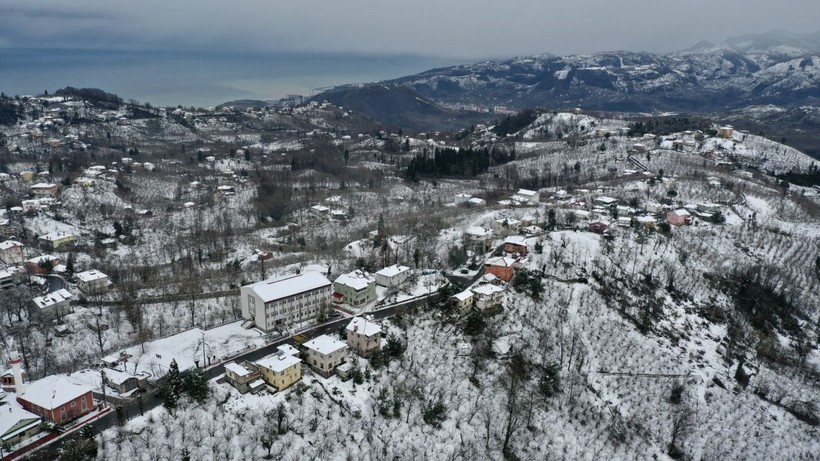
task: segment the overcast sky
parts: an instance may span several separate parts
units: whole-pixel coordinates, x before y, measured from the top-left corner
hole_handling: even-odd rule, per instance
[[[618,50],[662,52],[688,48],[701,40],[718,41],[738,35],[779,29],[796,32],[814,32],[819,28],[820,0],[565,0],[560,2],[547,0],[416,0],[412,1],[358,0],[80,0],[0,0],[0,47],[89,48],[103,49],[253,52],[297,52],[308,51],[377,54],[412,54],[466,59],[499,58],[540,53],[568,54]]]

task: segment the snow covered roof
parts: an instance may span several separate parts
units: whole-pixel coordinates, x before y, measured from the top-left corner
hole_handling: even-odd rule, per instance
[[[104,279],[108,277],[107,275],[99,271],[95,270],[89,270],[76,274],[77,279],[84,282],[89,282],[97,280]]]
[[[255,363],[260,366],[269,369],[275,373],[283,371],[301,362],[301,359],[292,355],[284,354],[276,354],[261,359]]]
[[[276,277],[247,286],[254,291],[264,302],[269,302],[278,299],[285,298],[309,291],[329,286],[331,282],[320,273],[312,271],[309,271],[299,274]]]
[[[24,388],[22,394],[17,397],[47,410],[52,410],[61,406],[72,400],[92,391],[92,387],[85,385],[78,384],[61,375],[49,376],[28,384]]]
[[[107,380],[112,383],[116,385],[121,385],[130,379],[137,379],[147,377],[147,375],[136,376],[130,373],[114,369],[109,368],[105,368],[104,371]]]
[[[681,208],[682,209],[673,210],[675,211],[671,212],[678,216],[691,216],[691,214],[686,210]]]
[[[465,301],[473,297],[473,292],[468,289],[454,295],[452,296],[455,298],[459,301]]]
[[[525,189],[519,189],[516,195],[527,197],[532,197],[537,194],[537,192]]]
[[[23,244],[19,242],[11,240],[7,240],[1,243],[0,244],[0,250],[8,250],[12,248],[19,247],[23,247]]]
[[[610,204],[618,202],[618,200],[614,198],[606,196],[602,196],[597,198],[594,200],[601,203]]]
[[[509,267],[513,265],[517,260],[512,258],[504,257],[493,257],[486,260],[485,265],[492,266],[496,266]]]
[[[340,275],[335,281],[334,283],[344,285],[358,291],[367,288],[370,284],[374,284],[375,280],[369,273],[358,270],[345,274]]]
[[[485,284],[469,289],[476,294],[481,295],[490,295],[504,291],[504,289],[496,285],[490,284]]]
[[[226,364],[225,363],[224,368],[232,372],[240,377],[243,377],[251,374],[253,371],[248,369],[245,367],[235,362],[230,363]]]
[[[300,351],[293,346],[289,344],[284,344],[277,347],[277,351],[278,351],[284,354],[298,356]]]
[[[521,236],[517,236],[513,235],[515,236],[508,236],[504,241],[505,244],[509,244],[525,246],[527,245],[525,237]]]
[[[323,355],[327,355],[347,347],[346,343],[326,335],[322,335],[308,342],[304,343],[304,347],[315,351]]]
[[[3,417],[0,420],[0,435],[3,441],[9,440],[17,434],[26,430],[36,425],[40,424],[40,417],[30,412],[15,404],[3,405],[2,412]]]
[[[57,185],[52,183],[40,183],[30,186],[30,189],[36,189],[34,190],[45,189],[51,189],[57,187]]]
[[[68,301],[74,297],[67,289],[61,289],[54,292],[46,294],[46,295],[34,298],[33,301],[40,309],[43,309],[62,302]]]
[[[410,270],[410,268],[406,266],[401,266],[397,264],[395,265],[389,266],[382,269],[374,274],[379,275],[386,277],[393,277],[397,275],[401,274]]]
[[[377,334],[381,332],[381,328],[378,324],[373,321],[368,321],[363,317],[354,317],[351,321],[346,328],[347,331],[355,331],[362,335],[369,337]]]
[[[475,236],[476,237],[487,237],[492,236],[493,232],[491,229],[476,226],[472,226],[465,229],[465,235]]]
[[[66,238],[76,238],[76,235],[60,231],[56,231],[39,237],[40,240],[51,241],[60,240]]]

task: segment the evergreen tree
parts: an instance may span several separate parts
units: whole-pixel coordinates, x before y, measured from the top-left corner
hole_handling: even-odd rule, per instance
[[[208,379],[201,368],[196,368],[185,373],[182,380],[182,388],[195,402],[202,404],[206,399],[209,392]]]

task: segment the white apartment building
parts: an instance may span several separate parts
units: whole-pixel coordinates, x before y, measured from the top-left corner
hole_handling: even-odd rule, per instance
[[[331,293],[331,282],[321,274],[311,271],[299,274],[276,277],[260,282],[242,287],[240,291],[242,314],[245,319],[252,321],[261,329],[267,331],[278,330],[293,324],[316,318],[321,308],[329,305]]]

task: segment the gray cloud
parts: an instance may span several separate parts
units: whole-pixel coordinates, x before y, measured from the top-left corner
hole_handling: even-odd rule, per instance
[[[776,3],[760,0],[685,1],[657,0],[622,0],[614,3],[597,0],[554,1],[424,0],[393,2],[374,0],[323,1],[315,0],[278,1],[274,0],[145,0],[134,2],[112,2],[108,0],[79,0],[70,6],[61,0],[6,0],[0,10],[0,45],[17,47],[159,49],[237,52],[274,52],[307,51],[386,54],[400,53],[478,59],[551,52],[557,54],[584,53],[620,49],[660,52],[684,49],[702,40],[719,41],[734,35],[780,29],[798,32],[814,32],[820,12],[820,3],[815,0],[782,0]]]

